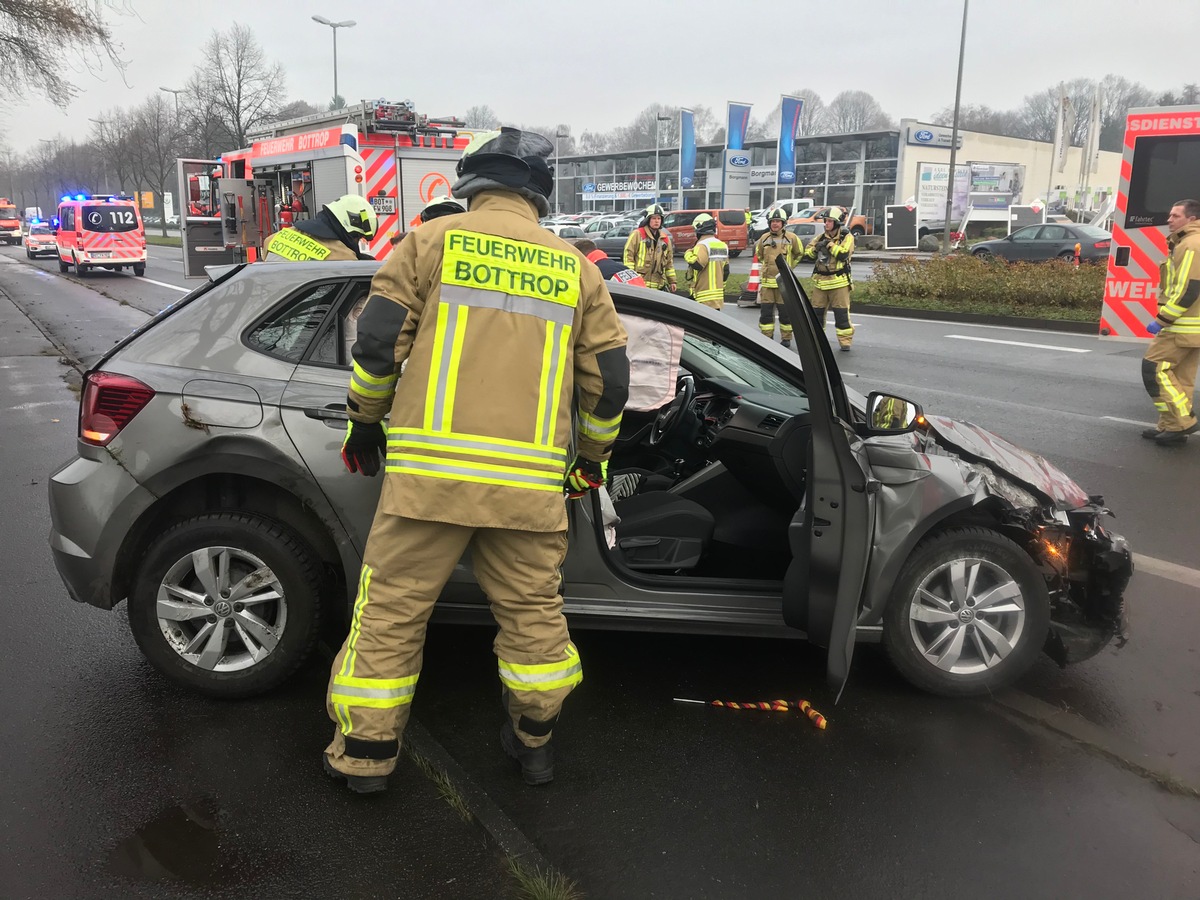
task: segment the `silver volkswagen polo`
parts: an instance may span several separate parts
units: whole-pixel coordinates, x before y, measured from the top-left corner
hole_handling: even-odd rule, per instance
[[[926,414],[905,398],[848,391],[800,285],[786,273],[780,282],[792,314],[798,353],[785,351],[728,316],[656,291],[611,284],[614,300],[631,334],[633,389],[610,467],[610,493],[569,503],[570,539],[563,590],[571,626],[802,637],[829,649],[829,681],[841,690],[856,641],[882,641],[901,676],[924,690],[951,696],[991,691],[1019,677],[1043,650],[1064,665],[1095,654],[1120,630],[1132,558],[1124,539],[1108,530],[1102,497],[1087,494],[1053,464],[974,425]],[[77,454],[50,479],[51,551],[72,598],[109,610],[125,599],[134,638],[162,673],[205,694],[235,698],[263,692],[285,680],[310,655],[321,627],[344,628],[381,480],[348,475],[341,462],[349,351],[376,262],[247,265],[224,269],[117,345],[86,375],[81,400]],[[490,612],[464,558],[437,604],[442,619],[487,621]]]

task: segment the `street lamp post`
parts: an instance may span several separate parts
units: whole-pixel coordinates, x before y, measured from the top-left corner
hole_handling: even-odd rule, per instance
[[[660,192],[659,186],[660,178],[659,153],[660,137],[660,123],[666,121],[670,121],[671,117],[659,114],[656,114],[656,121],[655,167],[654,196],[653,203],[658,203]]]
[[[354,27],[357,23],[353,20],[347,20],[338,22],[334,22],[322,16],[316,15],[312,15],[312,20],[320,24],[326,25],[332,29],[333,33],[333,61],[334,83],[334,102],[340,96],[338,92],[337,53],[337,47],[336,32],[338,28],[347,28]]]
[[[966,31],[969,0],[964,0],[961,37],[953,118],[948,177],[943,240],[943,253],[949,253],[950,247],[951,220],[955,178],[957,144]]]
[[[107,160],[102,154],[101,161],[105,194],[110,194],[107,164]],[[109,123],[107,119],[89,118],[89,121],[95,123],[102,128]]]
[[[186,92],[186,89],[173,89],[160,86],[160,90],[174,95],[175,99],[175,110],[177,118],[179,114],[179,102],[178,98],[179,94]]]
[[[559,139],[570,137],[570,133],[565,133],[556,130],[555,141],[555,168],[554,183],[555,205],[555,215],[557,216],[560,211],[559,154]]]

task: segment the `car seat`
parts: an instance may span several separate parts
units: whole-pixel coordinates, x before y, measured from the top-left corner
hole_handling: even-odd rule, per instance
[[[613,504],[621,521],[617,525],[617,547],[625,566],[638,571],[670,571],[694,567],[699,563],[712,540],[715,524],[713,514],[698,503],[664,491],[647,491],[617,501]]]

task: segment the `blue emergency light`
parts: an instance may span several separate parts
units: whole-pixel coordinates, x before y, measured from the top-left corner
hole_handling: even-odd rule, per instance
[[[65,195],[60,198],[60,202],[67,202],[71,200],[72,199],[69,195]]]

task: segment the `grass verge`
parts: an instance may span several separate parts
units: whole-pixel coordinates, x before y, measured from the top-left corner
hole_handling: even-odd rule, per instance
[[[427,778],[433,782],[442,798],[447,802],[464,821],[469,822],[474,821],[474,817],[464,796],[454,785],[445,773],[436,767],[428,760],[418,754],[410,748],[407,748],[408,755]]]
[[[181,247],[181,238],[179,237],[146,234],[146,240],[148,244],[162,246]]]
[[[530,868],[514,857],[508,856],[505,861],[511,875],[517,883],[517,897],[521,900],[582,900],[583,895],[575,882],[561,873],[555,871],[543,872],[537,868]]]

